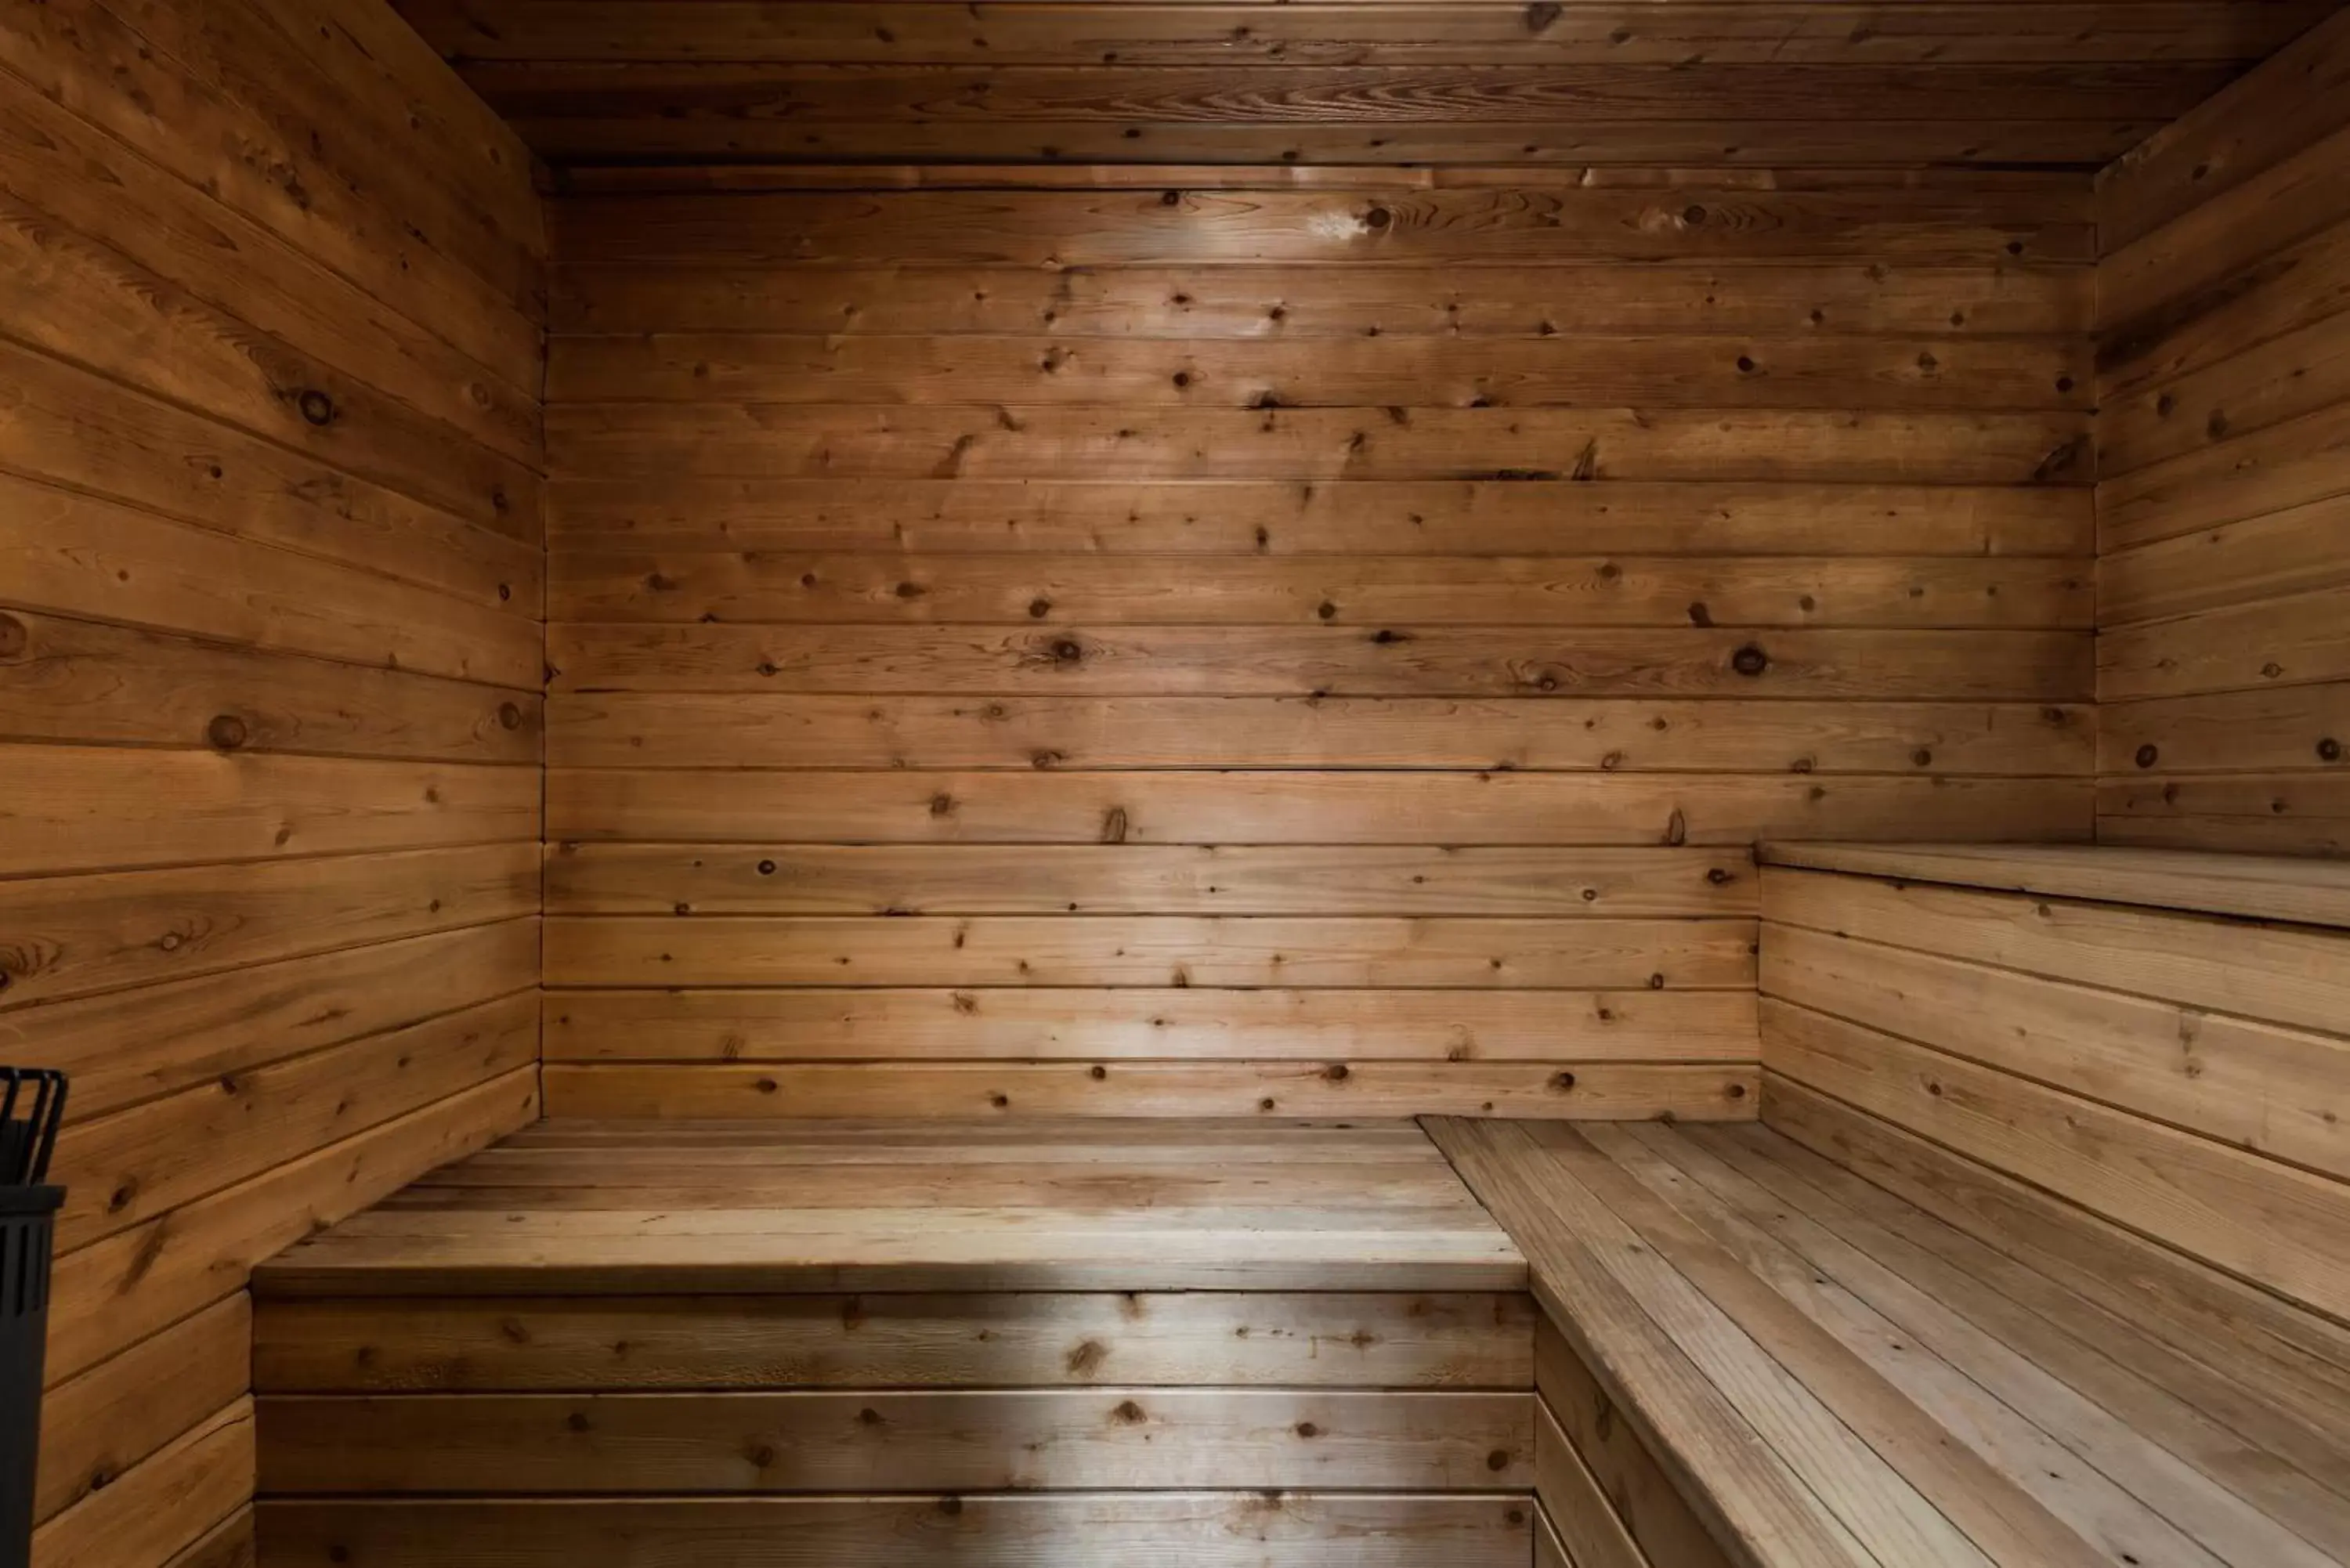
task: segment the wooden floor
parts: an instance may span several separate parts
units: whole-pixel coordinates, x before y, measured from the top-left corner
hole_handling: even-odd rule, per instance
[[[541,1124],[296,1247],[256,1274],[261,1561],[265,1568],[582,1568],[582,1564],[785,1568],[1140,1562],[1185,1567],[1524,1568],[1533,1533],[1534,1318],[1523,1261],[1417,1127],[1090,1121],[952,1128],[931,1124]]]

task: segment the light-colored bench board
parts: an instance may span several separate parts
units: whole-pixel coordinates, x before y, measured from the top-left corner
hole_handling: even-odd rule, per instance
[[[267,1296],[1173,1291],[1512,1292],[1523,1289],[1523,1261],[1411,1122],[1341,1125],[1139,1121],[1050,1122],[941,1133],[934,1123],[671,1124],[641,1121],[604,1127],[546,1123],[296,1246],[258,1271],[255,1288]]]
[[[1582,1127],[1434,1121],[1430,1130],[1528,1251],[1536,1293],[1562,1332],[1544,1367],[1581,1362],[1603,1402],[1617,1408],[1731,1562],[1752,1568],[1822,1563],[2094,1564],[2116,1561],[2325,1565],[2350,1551],[2350,1493],[2340,1486],[2349,1443],[2249,1394],[2212,1397],[2210,1368],[2021,1264],[1986,1267],[1972,1239],[1765,1128]],[[1814,1539],[1791,1545],[1789,1512]]]
[[[2300,857],[2233,855],[2100,845],[1888,845],[1772,842],[1757,849],[1764,866],[1802,868],[2282,921],[2350,927],[2350,864]]]

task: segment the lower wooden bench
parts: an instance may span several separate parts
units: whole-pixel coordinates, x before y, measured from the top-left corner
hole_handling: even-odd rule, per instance
[[[1147,1562],[1176,1568],[1524,1568],[1533,1545],[1534,1311],[1521,1258],[1418,1127],[1093,1123],[979,1129],[865,1124],[750,1127],[552,1123],[438,1173],[263,1268],[256,1279],[260,1563],[274,1568],[844,1568]]]
[[[1767,1128],[1430,1120],[1430,1133],[1527,1254],[1546,1320],[1539,1351],[1538,1547],[1579,1568],[1899,1568],[1942,1563],[1970,1568],[2330,1568],[2350,1554],[2350,1333],[2103,1225],[2066,1231],[2030,1198],[1919,1143],[1871,1150],[1857,1117],[1828,1133],[1889,1182],[1903,1170],[1938,1196],[1936,1214]]]

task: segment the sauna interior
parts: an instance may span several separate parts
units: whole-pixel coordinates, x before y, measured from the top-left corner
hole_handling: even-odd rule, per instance
[[[0,1061],[69,1072],[27,1559],[44,1568],[2316,1568],[2350,1559],[2350,10],[2310,0],[0,0]]]

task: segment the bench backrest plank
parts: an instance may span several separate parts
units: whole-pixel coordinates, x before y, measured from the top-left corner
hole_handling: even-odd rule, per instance
[[[1764,869],[1763,1020],[1773,1121],[1798,1137],[1825,1111],[1796,1089],[1863,1114],[1863,1124],[1902,1130],[1971,1164],[2035,1186],[2102,1220],[2336,1320],[2350,1324],[2350,931],[1773,867]]]

